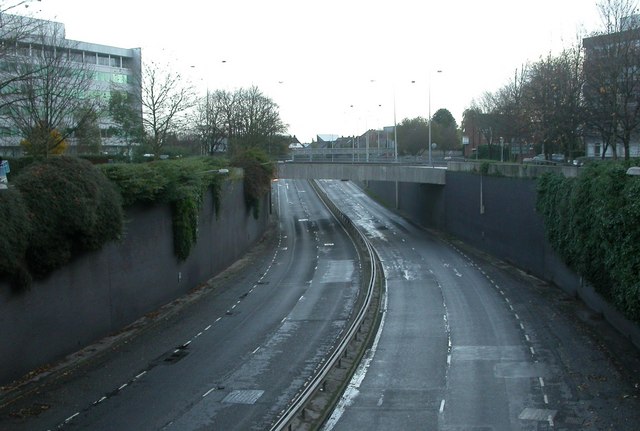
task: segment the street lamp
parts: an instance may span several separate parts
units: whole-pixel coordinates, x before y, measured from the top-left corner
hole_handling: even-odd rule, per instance
[[[398,160],[398,149],[397,130],[396,109],[396,105],[395,88],[394,91],[393,106],[394,128],[394,159],[396,163]]]
[[[431,125],[432,121],[431,114],[431,72],[429,73],[428,94],[428,113],[429,117],[428,122],[428,160],[429,164],[433,166],[432,159],[432,145],[431,141],[432,137],[432,130]],[[443,70],[437,70],[437,73],[441,73]]]

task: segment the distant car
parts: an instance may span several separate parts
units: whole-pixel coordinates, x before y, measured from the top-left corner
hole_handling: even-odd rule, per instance
[[[523,163],[524,163],[545,164],[549,162],[546,159],[544,154],[539,154],[531,158],[525,158],[523,159]]]

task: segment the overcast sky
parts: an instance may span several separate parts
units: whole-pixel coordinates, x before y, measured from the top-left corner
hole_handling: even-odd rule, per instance
[[[394,99],[397,122],[407,117],[428,116],[430,92],[432,113],[441,108],[448,108],[459,123],[465,108],[486,91],[494,91],[504,85],[522,64],[575,43],[578,34],[598,30],[600,22],[595,0],[442,0],[438,1],[402,0],[321,0],[185,0],[177,1],[113,0],[105,1],[73,0],[40,0],[38,17],[65,23],[67,38],[127,48],[142,47],[143,60],[171,61],[172,67],[188,76],[203,93],[208,89],[232,89],[255,85],[279,105],[282,119],[302,142],[310,142],[318,134],[354,135],[363,133],[366,129],[394,125]]]

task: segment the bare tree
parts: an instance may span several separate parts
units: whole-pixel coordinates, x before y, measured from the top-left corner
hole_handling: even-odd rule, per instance
[[[142,143],[144,136],[144,129],[142,123],[142,117],[140,107],[135,102],[135,97],[131,94],[121,90],[116,89],[112,89],[109,100],[107,110],[112,123],[109,132],[125,141],[127,149],[127,155],[131,156],[133,143]]]
[[[201,98],[197,105],[194,118],[194,123],[201,145],[201,153],[210,155],[219,151],[226,151],[227,129],[229,115],[225,115],[229,110],[224,109],[228,99],[226,91],[219,90],[213,92],[207,91],[205,97]]]
[[[277,104],[263,94],[257,87],[253,86],[248,89],[241,89],[237,91],[236,99],[238,100],[237,107],[238,107],[234,145],[245,148],[252,147],[262,147],[267,153],[271,153],[271,146],[273,139],[277,134],[285,132],[287,128],[280,118]]]
[[[159,157],[168,137],[172,133],[176,133],[186,126],[188,110],[195,105],[195,98],[193,89],[189,84],[185,85],[180,73],[169,71],[168,67],[162,67],[154,63],[148,63],[143,68],[141,102],[143,109],[143,124],[148,136],[150,146],[155,158]]]
[[[102,101],[96,97],[91,97],[90,91],[93,75],[90,65],[81,61],[73,53],[74,47],[64,36],[63,28],[54,23],[40,27],[38,34],[30,36],[26,41],[16,41],[13,57],[8,63],[8,70],[16,77],[20,77],[7,85],[12,89],[4,110],[6,120],[19,131],[33,154],[45,158],[57,147],[77,130],[85,121],[99,110]]]
[[[279,146],[284,145],[278,135],[285,132],[287,127],[282,121],[280,117],[277,104],[263,94],[256,86],[245,89],[241,88],[232,92],[220,90],[208,94],[206,98],[201,101],[196,112],[196,127],[205,145],[210,151],[226,139],[232,153],[241,149],[253,147],[259,147],[268,153],[281,152]]]
[[[583,60],[581,48],[577,45],[571,48],[566,49],[556,56],[548,55],[532,65],[529,71],[528,81],[524,89],[527,116],[531,121],[533,135],[544,144],[545,154],[560,152],[569,157],[573,157],[578,146],[579,135],[583,118],[582,113],[582,99],[583,77],[582,68]]]
[[[36,35],[40,34],[44,25],[42,21],[23,16],[9,14],[17,9],[21,6],[27,7],[31,1],[22,1],[18,2],[0,2],[0,56],[7,67],[0,68],[0,111],[6,106],[12,103],[20,97],[17,84],[21,82],[33,72],[27,69],[20,72],[15,66],[15,62],[19,61],[18,52],[19,43],[26,43]]]
[[[593,37],[587,38],[584,43],[588,55],[585,61],[585,74],[586,80],[584,94],[585,102],[588,114],[587,121],[589,129],[599,134],[603,141],[602,157],[604,157],[609,147],[614,158],[618,158],[617,149],[617,142],[622,142],[626,160],[630,157],[629,150],[630,140],[640,125],[640,104],[638,84],[640,80],[640,49],[637,44],[640,39],[640,28],[637,15],[637,0],[602,0],[597,5],[603,25],[603,31]]]

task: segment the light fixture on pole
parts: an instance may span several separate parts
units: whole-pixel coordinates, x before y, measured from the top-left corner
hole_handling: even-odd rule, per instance
[[[431,125],[432,121],[431,114],[431,72],[429,73],[428,94],[428,116],[429,114],[428,123],[428,161],[430,165],[433,165],[432,160],[432,132]],[[437,70],[437,73],[441,73],[443,70]]]
[[[394,159],[396,163],[398,160],[398,149],[397,130],[396,111],[396,107],[395,88],[394,91],[393,107],[394,121]]]

